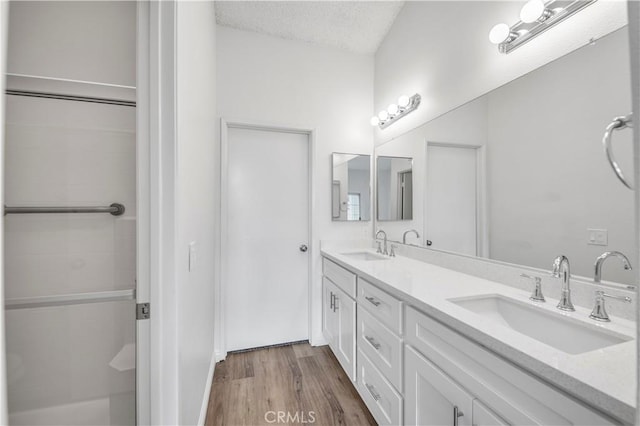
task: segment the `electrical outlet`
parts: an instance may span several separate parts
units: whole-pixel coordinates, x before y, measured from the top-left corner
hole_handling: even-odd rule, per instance
[[[588,239],[587,244],[591,245],[608,246],[608,231],[605,229],[587,229],[588,235]]]

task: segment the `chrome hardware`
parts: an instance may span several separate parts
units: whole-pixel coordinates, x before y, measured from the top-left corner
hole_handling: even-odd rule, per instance
[[[559,255],[554,261],[552,273],[553,277],[562,279],[562,287],[560,299],[557,308],[564,311],[576,311],[571,301],[570,276],[570,267],[568,258],[563,255]]]
[[[426,244],[427,246],[431,246],[432,245],[432,241],[430,240],[426,240]]]
[[[364,338],[377,350],[381,349],[381,345],[375,341],[375,340],[373,337],[367,336],[365,334]]]
[[[454,406],[453,411],[453,426],[458,426],[459,422],[458,419],[463,416],[464,416],[464,413],[463,412],[459,410],[458,406]]]
[[[393,244],[390,245],[390,249],[389,256],[391,257],[395,257],[395,248],[397,248],[397,246]]]
[[[523,273],[519,276],[535,281],[535,287],[530,296],[529,299],[533,301],[542,302],[546,301],[543,294],[541,284],[541,277],[534,276],[530,276]]]
[[[369,296],[367,297],[364,298],[376,307],[380,306],[381,302],[380,301],[376,301],[374,297]]]
[[[300,244],[299,250],[302,252],[307,252],[308,248],[307,245],[303,244],[301,246]]]
[[[595,292],[595,305],[589,317],[597,321],[605,322],[609,322],[611,321],[606,311],[605,306],[605,298],[609,298],[627,303],[631,303],[632,301],[631,297],[610,295],[602,291],[599,290]]]
[[[369,391],[369,392],[375,401],[376,401],[380,400],[380,396],[372,385],[368,384],[365,383],[365,385]]]
[[[623,253],[616,251],[608,251],[599,256],[596,260],[594,267],[594,283],[599,284],[601,281],[601,276],[602,266],[605,260],[613,256],[618,257],[622,262],[625,270],[631,270],[632,268],[629,260]]]
[[[137,303],[136,306],[136,318],[137,320],[148,319],[150,318],[150,304],[148,303]]]
[[[376,253],[378,253],[382,254],[383,252],[381,246],[382,243],[379,241],[377,241],[377,248]]]
[[[621,130],[632,126],[632,114],[630,114],[625,116],[615,117],[611,123],[607,127],[602,140],[602,143],[609,163],[617,177],[627,188],[633,190],[633,186],[625,177],[621,168],[614,157],[611,145],[612,136],[614,130]]]
[[[118,203],[113,203],[109,206],[105,207],[14,207],[4,206],[4,215],[10,214],[45,213],[109,213],[115,216],[119,216],[125,213],[125,205]]]
[[[406,238],[407,234],[412,232],[415,234],[416,238],[420,238],[420,236],[417,230],[413,229],[411,229],[409,230],[404,232],[403,237],[403,244],[406,244]]]
[[[335,301],[334,300],[334,296],[333,292],[330,292],[330,309],[332,309],[333,311]]]
[[[376,240],[378,237],[378,235],[382,233],[384,238],[383,242],[384,244],[384,249],[382,252],[382,254],[386,255],[390,254],[388,253],[387,244],[387,237],[386,232],[382,230],[378,230],[375,236]]]

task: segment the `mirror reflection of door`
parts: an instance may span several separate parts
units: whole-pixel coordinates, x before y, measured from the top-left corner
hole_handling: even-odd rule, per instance
[[[377,159],[376,171],[377,203],[377,219],[380,221],[392,221],[413,220],[413,159],[406,157],[397,157],[379,156]]]
[[[463,146],[428,143],[427,148],[427,168],[425,238],[432,242],[432,247],[436,249],[477,256],[478,202],[478,147],[472,146]]]
[[[365,155],[338,153],[332,153],[332,221],[370,221],[370,184],[371,176],[370,155]]]
[[[412,170],[406,170],[398,173],[398,189],[397,193],[398,203],[398,210],[397,217],[401,220],[412,220],[413,212],[413,189]]]
[[[341,188],[340,181],[333,180],[332,185],[332,217],[334,220],[340,218],[340,209],[341,199],[340,195]]]

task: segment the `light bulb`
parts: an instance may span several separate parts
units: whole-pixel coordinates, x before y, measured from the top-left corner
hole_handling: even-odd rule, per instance
[[[378,117],[380,121],[386,121],[389,117],[389,115],[387,111],[385,110],[383,110],[378,113]]]
[[[507,24],[503,23],[499,23],[493,27],[490,31],[489,36],[489,40],[494,44],[499,44],[507,41],[511,34],[510,28]]]
[[[548,12],[546,8],[543,0],[529,0],[522,8],[520,12],[520,20],[525,23],[531,23],[535,22],[539,20],[544,20],[548,16]]]
[[[391,116],[393,116],[397,114],[399,110],[398,105],[394,104],[390,104],[387,109],[388,114]]]
[[[370,124],[373,126],[375,126],[379,125],[380,121],[378,117],[377,116],[373,116],[370,120]]]
[[[398,102],[398,106],[401,108],[406,108],[409,106],[410,102],[410,97],[406,95],[403,95],[399,97]]]

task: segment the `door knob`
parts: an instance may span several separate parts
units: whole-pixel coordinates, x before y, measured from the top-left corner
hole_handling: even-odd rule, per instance
[[[431,246],[432,245],[432,241],[430,240],[426,240],[426,244],[427,246]]]
[[[300,244],[299,250],[302,252],[307,252],[308,248],[307,245],[303,244],[301,246]]]

